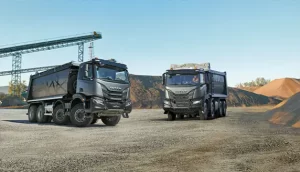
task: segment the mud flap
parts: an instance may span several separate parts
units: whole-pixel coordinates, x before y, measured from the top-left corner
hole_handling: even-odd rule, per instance
[[[122,114],[123,118],[129,118],[129,117],[128,113],[124,113]]]

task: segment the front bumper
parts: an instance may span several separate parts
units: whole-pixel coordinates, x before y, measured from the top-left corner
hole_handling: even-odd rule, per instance
[[[91,98],[89,102],[89,108],[87,108],[85,109],[86,113],[98,113],[98,115],[103,116],[116,116],[126,114],[128,115],[132,110],[132,104],[130,100],[129,100],[125,102],[109,102],[105,101],[102,99],[94,97],[95,98]]]
[[[165,112],[165,114],[169,112],[171,112],[177,114],[195,114],[199,113],[199,110],[202,110],[202,100],[197,100],[189,103],[185,105],[181,105],[173,103],[168,100],[164,100],[163,108]]]

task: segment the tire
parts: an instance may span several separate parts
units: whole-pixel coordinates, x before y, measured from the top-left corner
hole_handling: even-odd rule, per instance
[[[63,105],[59,104],[61,105],[57,105],[54,110],[52,115],[53,121],[55,124],[60,125],[65,125],[69,123],[69,116],[67,115],[66,114],[64,111]]]
[[[203,114],[200,110],[199,112],[199,116],[200,120],[207,120],[208,118],[208,106],[206,100],[203,105]]]
[[[223,105],[222,111],[224,111],[222,113],[224,118],[227,114],[227,106],[226,101],[223,101],[222,105]]]
[[[184,119],[184,115],[180,115],[179,117],[180,119]]]
[[[210,118],[212,119],[216,118],[215,114],[215,110],[214,101],[211,101],[210,105],[211,103],[210,107],[211,105],[210,110]]]
[[[121,116],[114,116],[112,117],[102,117],[101,119],[104,124],[108,126],[114,126],[118,124],[121,118]]]
[[[69,94],[75,94],[76,92],[77,77],[77,75],[71,75],[71,77],[70,77],[68,82],[68,86],[67,86]]]
[[[217,118],[222,116],[222,101],[219,100],[218,103],[218,107],[216,111],[215,112],[215,117]]]
[[[92,120],[93,120],[93,116],[91,115],[88,117],[84,116],[87,114],[84,111],[83,105],[84,104],[80,103],[78,104],[77,104],[71,109],[70,120],[72,124],[73,125],[77,127],[85,127],[91,124]]]
[[[218,116],[223,117],[223,101],[220,101],[220,108],[219,106],[220,111],[220,115]]]
[[[176,119],[176,115],[174,113],[170,112],[168,112],[168,120],[171,121],[175,120]]]
[[[40,123],[46,123],[47,121],[47,116],[45,116],[45,111],[43,105],[39,105],[37,109],[37,114],[36,112],[37,118],[37,122]]]
[[[32,123],[36,123],[37,121],[37,106],[36,105],[32,105],[28,110],[28,121]]]
[[[96,118],[94,117],[91,123],[92,124],[94,124],[98,122],[98,118]]]

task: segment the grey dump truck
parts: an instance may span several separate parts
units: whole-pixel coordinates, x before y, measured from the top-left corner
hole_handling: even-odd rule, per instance
[[[168,120],[175,120],[176,116],[183,119],[185,115],[191,117],[197,117],[201,120],[213,119],[213,118],[226,116],[227,105],[226,100],[228,92],[226,72],[221,72],[215,71],[210,69],[210,63],[197,64],[189,63],[188,64],[178,65],[172,64],[170,70],[168,70],[162,75],[163,79],[164,93],[165,91],[163,104],[164,114],[168,114]]]
[[[55,124],[62,125],[70,123],[75,126],[82,127],[96,123],[98,119],[101,119],[104,124],[110,126],[115,126],[120,120],[121,116],[128,118],[132,108],[130,97],[130,86],[129,75],[126,64],[116,63],[115,61],[99,59],[96,58],[89,61],[81,63],[70,62],[56,67],[52,69],[39,73],[30,76],[29,87],[28,85],[27,103],[29,104],[27,116],[30,122],[44,123],[53,121]]]

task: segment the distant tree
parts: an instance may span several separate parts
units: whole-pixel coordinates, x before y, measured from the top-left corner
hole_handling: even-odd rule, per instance
[[[10,80],[9,84],[8,93],[11,94],[13,94],[13,91],[15,87],[16,93],[16,95],[21,95],[25,90],[26,92],[27,86],[25,79],[22,83],[15,85],[14,86]]]
[[[268,84],[271,80],[263,78],[264,77],[260,77],[256,78],[257,79],[251,81],[251,82],[240,83],[236,85],[237,88],[250,87],[264,86],[264,85]]]

